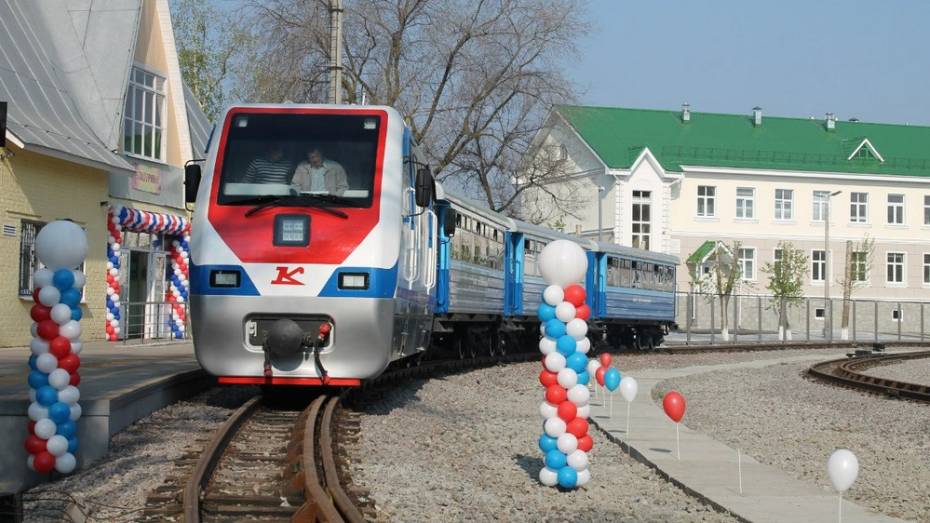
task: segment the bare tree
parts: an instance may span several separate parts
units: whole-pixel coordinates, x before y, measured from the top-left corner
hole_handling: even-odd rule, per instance
[[[872,262],[874,251],[874,240],[867,235],[859,242],[854,242],[848,239],[846,243],[845,266],[843,277],[836,282],[842,286],[843,292],[843,303],[841,327],[841,335],[843,340],[849,340],[849,329],[851,297],[857,285],[865,282],[872,268]]]
[[[730,248],[725,248],[724,244],[720,243],[716,246],[710,259],[711,269],[714,275],[714,284],[716,293],[719,298],[721,317],[721,335],[725,342],[729,340],[729,320],[727,312],[730,299],[739,286],[742,280],[742,268],[736,258],[741,248],[741,242],[735,241]]]
[[[770,274],[767,286],[773,297],[772,308],[776,310],[778,315],[778,334],[780,340],[791,339],[791,329],[787,312],[789,306],[795,305],[800,302],[803,296],[803,281],[808,269],[808,258],[801,249],[796,249],[791,242],[779,242],[777,256],[773,263],[766,263],[762,270]]]
[[[558,175],[558,171],[547,169],[523,183],[515,183],[520,164],[553,104],[572,100],[574,85],[562,72],[561,63],[574,52],[574,39],[584,29],[582,4],[575,0],[349,0],[345,1],[343,98],[348,103],[359,103],[363,95],[367,103],[390,105],[399,110],[413,130],[413,137],[424,148],[439,178],[467,188],[496,210],[512,209],[527,189],[544,185],[540,179]],[[249,0],[248,9],[256,18],[254,33],[262,38],[248,78],[244,78],[242,95],[252,100],[315,102],[324,101],[329,53],[328,0]]]

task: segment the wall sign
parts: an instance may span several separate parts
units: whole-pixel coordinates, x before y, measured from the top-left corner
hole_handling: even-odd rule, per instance
[[[161,190],[160,182],[161,178],[160,172],[157,168],[140,163],[136,165],[136,170],[132,177],[132,188],[136,190],[153,194],[160,194]]]

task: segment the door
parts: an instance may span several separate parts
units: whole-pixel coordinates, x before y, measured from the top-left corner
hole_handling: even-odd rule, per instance
[[[130,250],[128,258],[128,280],[122,287],[125,295],[125,326],[123,330],[128,338],[140,338],[145,334],[146,316],[145,304],[148,298],[149,290],[148,272],[149,266],[149,253],[144,251]]]
[[[171,318],[170,311],[165,303],[166,254],[162,252],[152,252],[149,257],[148,264],[149,268],[147,281],[146,314],[146,338],[160,338],[167,334],[167,321]]]

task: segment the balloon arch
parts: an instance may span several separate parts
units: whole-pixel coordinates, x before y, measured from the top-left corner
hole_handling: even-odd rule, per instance
[[[123,312],[121,308],[119,274],[121,266],[120,257],[123,231],[153,233],[165,233],[170,266],[167,272],[169,283],[165,293],[165,301],[171,305],[171,318],[165,318],[174,338],[183,339],[186,326],[186,310],[184,304],[188,298],[190,224],[189,220],[183,217],[140,210],[123,206],[112,206],[108,212],[107,274],[106,319],[106,340],[115,341],[120,339],[120,320]]]

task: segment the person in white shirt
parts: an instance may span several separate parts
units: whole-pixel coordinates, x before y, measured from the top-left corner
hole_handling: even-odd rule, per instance
[[[292,184],[299,192],[325,193],[338,196],[342,195],[348,187],[346,171],[338,162],[324,158],[321,150],[317,147],[311,147],[307,152],[307,160],[300,163],[295,171]]]

